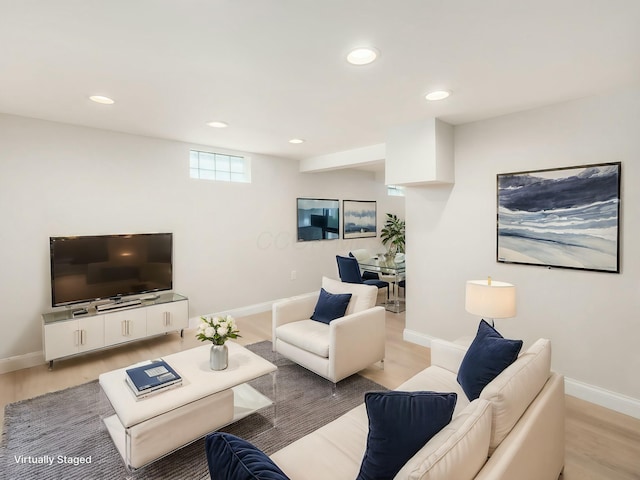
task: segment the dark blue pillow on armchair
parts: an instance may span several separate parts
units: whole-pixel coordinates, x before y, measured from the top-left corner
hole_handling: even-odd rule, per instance
[[[205,447],[211,480],[290,480],[266,454],[249,442],[233,435],[221,432],[215,432],[206,436]]]
[[[332,294],[321,288],[320,294],[311,319],[328,324],[333,320],[337,318],[343,317],[345,313],[352,295],[351,293],[341,294]]]
[[[457,394],[418,391],[414,392],[392,391],[388,392],[373,392],[365,394],[365,402],[369,419],[369,430],[366,449],[357,480],[385,480],[392,479],[409,459],[415,455],[433,436],[450,423],[457,400]]]
[[[465,355],[459,368],[457,380],[470,401],[477,399],[484,388],[490,382],[512,363],[516,360],[523,344],[522,340],[514,340],[506,339],[485,321],[481,320],[477,334]]]

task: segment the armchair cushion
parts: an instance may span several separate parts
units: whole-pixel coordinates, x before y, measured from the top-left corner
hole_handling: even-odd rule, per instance
[[[485,321],[481,320],[477,334],[464,357],[458,372],[457,380],[470,401],[478,398],[483,389],[506,368],[516,360],[523,344],[522,340],[514,340],[506,339]]]
[[[357,480],[389,479],[394,477],[407,461],[415,455],[431,438],[448,424],[451,420],[457,399],[457,394],[451,393],[390,391],[392,392],[372,392],[365,394],[365,403],[369,420],[369,429],[366,449]]]
[[[352,295],[351,293],[335,294],[329,293],[323,288],[321,288],[318,300],[314,312],[310,319],[328,324],[337,318],[343,317],[347,308]]]
[[[336,294],[345,293],[351,293],[352,297],[345,313],[347,315],[372,308],[376,305],[378,290],[376,287],[370,285],[346,283],[323,276],[322,283],[322,287],[328,292]]]
[[[276,332],[277,338],[283,341],[324,358],[329,358],[330,332],[329,325],[320,322],[307,319],[286,324],[277,328]]]
[[[289,480],[277,465],[265,454],[252,444],[240,438],[230,434],[220,432],[216,432],[206,436],[206,453],[210,474],[212,480],[224,480],[228,479],[241,480]]]

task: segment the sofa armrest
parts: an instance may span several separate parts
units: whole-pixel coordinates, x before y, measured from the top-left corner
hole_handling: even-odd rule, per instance
[[[385,351],[386,327],[385,322],[385,308],[378,306],[340,318],[330,322],[329,353],[330,362],[329,371],[329,376],[336,379],[336,382],[380,360],[384,359]]]
[[[312,316],[319,296],[319,292],[311,292],[309,293],[283,299],[273,303],[272,308],[272,343],[275,349],[276,338],[275,333],[276,328],[282,325],[296,321],[308,319]]]
[[[431,364],[445,369],[457,374],[468,347],[457,343],[455,343],[440,339],[433,339],[431,342]]]

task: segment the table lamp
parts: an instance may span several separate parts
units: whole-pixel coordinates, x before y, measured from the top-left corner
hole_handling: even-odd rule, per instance
[[[510,318],[516,316],[516,301],[515,286],[506,282],[492,281],[490,276],[485,280],[472,280],[466,282],[465,308],[467,312],[486,318],[491,319],[492,326],[494,326],[494,319],[501,318]]]

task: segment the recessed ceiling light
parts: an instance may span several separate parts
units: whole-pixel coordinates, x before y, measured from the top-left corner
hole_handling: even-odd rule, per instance
[[[114,100],[106,96],[94,95],[95,96],[90,96],[89,99],[97,103],[109,105],[113,104],[116,102]]]
[[[430,101],[435,101],[444,99],[450,96],[450,92],[448,91],[443,90],[439,90],[437,91],[433,91],[429,93],[425,96],[426,99]]]
[[[228,127],[228,124],[226,122],[218,121],[210,121],[212,122],[208,122],[207,125],[216,128],[224,128]]]
[[[375,48],[367,47],[360,47],[352,50],[347,56],[347,61],[354,65],[366,65],[372,63],[379,56],[379,52]]]
[[[299,144],[304,143],[304,139],[294,138],[290,140],[289,139],[289,143],[294,144]]]

